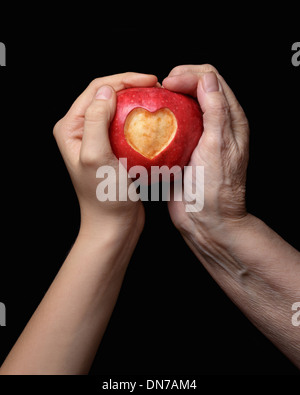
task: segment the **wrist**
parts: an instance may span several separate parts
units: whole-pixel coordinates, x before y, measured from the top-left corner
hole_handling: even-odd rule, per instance
[[[230,252],[235,253],[237,248],[239,248],[241,244],[246,244],[243,242],[247,242],[247,238],[257,233],[261,227],[262,221],[258,218],[252,215],[253,214],[246,213],[243,217],[239,218],[231,219],[226,219],[212,232],[211,237],[213,241],[219,244],[221,248],[228,250]]]
[[[77,251],[79,251],[82,256],[82,263],[87,271],[90,267],[87,263],[88,261],[93,262],[94,271],[104,272],[110,275],[114,273],[118,276],[123,275],[128,265],[133,252],[139,239],[140,233],[133,229],[130,232],[130,227],[124,232],[124,227],[113,221],[104,221],[100,224],[92,223],[92,224],[85,222],[81,224],[79,232],[73,247]]]
[[[234,277],[239,276],[248,270],[245,264],[249,258],[250,261],[253,250],[253,244],[260,230],[262,224],[266,227],[258,218],[250,214],[246,214],[245,216],[238,219],[225,219],[217,222],[195,223],[195,229],[187,234],[183,236],[196,255],[203,263],[207,263],[207,267],[211,273],[220,270]]]
[[[250,214],[248,214],[241,219],[229,220],[225,220],[217,225],[204,228],[197,229],[196,236],[190,236],[186,238],[191,247],[198,257],[214,277],[222,278],[233,279],[235,283],[245,283],[251,279],[255,278],[270,286],[278,286],[278,284],[283,284],[286,280],[281,270],[274,270],[274,262],[282,260],[286,260],[286,256],[289,256],[289,265],[299,272],[299,265],[294,264],[299,261],[299,253],[267,225],[260,219]]]
[[[194,235],[196,235],[196,242],[205,247],[209,247],[209,245],[217,244],[220,248],[228,250],[234,248],[235,244],[238,244],[238,238],[242,231],[251,229],[254,230],[259,226],[260,220],[256,217],[248,213],[243,216],[244,217],[232,219],[229,218],[220,220],[219,218],[215,219],[211,218],[198,221],[193,221],[194,228],[192,229],[188,228],[188,231],[183,231],[183,236],[188,239],[195,239]]]
[[[137,241],[141,234],[144,226],[145,218],[144,209],[142,203],[139,206],[130,211],[130,210],[120,212],[102,211],[100,214],[99,210],[94,211],[90,210],[81,210],[81,221],[79,235],[92,240],[96,242],[101,241],[104,235],[108,235],[111,238],[115,238],[119,240],[135,240]]]

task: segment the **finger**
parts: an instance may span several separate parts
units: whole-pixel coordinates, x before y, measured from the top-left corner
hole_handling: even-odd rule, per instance
[[[116,93],[113,88],[107,85],[103,85],[97,92],[87,109],[85,114],[84,129],[80,152],[80,163],[87,166],[99,167],[102,162],[104,157],[106,161],[109,157],[114,158],[109,141],[108,130],[110,123],[114,116],[116,107]]]
[[[157,77],[153,75],[129,72],[127,73],[118,74],[101,78],[97,78],[91,82],[84,92],[78,97],[71,107],[67,115],[73,117],[83,117],[85,113],[87,108],[90,104],[99,88],[104,85],[110,85],[116,91],[118,91],[127,88],[134,87],[138,86],[145,87],[155,86],[157,82]]]
[[[249,128],[248,121],[242,107],[236,98],[234,94],[222,76],[220,75],[215,67],[209,64],[202,65],[184,65],[178,66],[172,69],[169,75],[163,82],[164,87],[171,90],[196,96],[197,89],[196,80],[198,85],[198,81],[206,72],[212,72],[216,73],[229,106],[231,115],[231,121],[233,132],[238,143],[247,144],[249,139]],[[192,76],[192,74],[196,75],[198,79]]]
[[[204,64],[200,65],[183,65],[177,66],[170,71],[169,76],[172,76],[184,74],[189,72],[197,74],[198,73],[214,72],[217,74],[218,74],[218,70],[213,66],[209,64]]]
[[[65,151],[66,144],[72,141],[73,147],[80,147],[80,145],[76,142],[81,141],[83,133],[83,127],[86,111],[93,100],[98,89],[103,85],[109,85],[113,87],[115,91],[131,87],[140,86],[155,86],[157,82],[157,77],[153,75],[127,72],[127,73],[119,74],[96,79],[92,81],[83,93],[75,101],[66,115],[59,121],[56,124],[53,131],[54,136],[61,151]],[[76,153],[76,159],[77,161],[77,151]]]
[[[197,89],[197,97],[203,113],[203,122],[205,138],[211,138],[218,142],[226,141],[233,136],[231,126],[230,108],[220,83],[215,73],[213,72],[203,74],[199,81]]]
[[[197,88],[200,75],[189,71],[183,74],[169,76],[163,80],[162,85],[163,83],[163,87],[169,90],[186,94],[196,97],[197,95]]]
[[[224,132],[224,128],[225,126],[227,136],[231,134],[231,122],[230,107],[220,81],[219,80],[215,72],[200,72],[194,73],[190,70],[196,71],[198,69],[189,67],[187,69],[181,66],[173,71],[174,74],[163,81],[163,86],[168,89],[191,95],[197,97],[201,108],[204,114],[204,131],[209,130],[214,132],[214,134],[218,131],[219,134]],[[183,74],[175,74],[179,71],[183,71]],[[198,68],[204,70],[203,68]]]
[[[249,126],[247,118],[242,107],[233,92],[224,79],[221,75],[217,75],[220,82],[230,108],[231,120],[231,124],[234,136],[238,144],[244,146],[248,144],[249,138]]]
[[[208,72],[213,72],[218,75],[217,69],[213,66],[209,64],[205,64],[201,65],[183,65],[177,66],[171,70],[168,77],[165,78],[163,82],[163,86],[169,90],[176,91],[181,93],[188,94],[195,97],[197,96],[197,89],[199,78]]]
[[[220,81],[223,88],[224,93],[227,99],[227,93],[232,93],[230,89],[215,67],[205,64],[207,65],[186,65],[178,66],[171,70],[170,75],[163,80],[163,86],[168,89],[174,91],[191,95],[195,97],[197,96],[197,88],[199,80],[204,74],[210,72],[214,72],[217,76]]]

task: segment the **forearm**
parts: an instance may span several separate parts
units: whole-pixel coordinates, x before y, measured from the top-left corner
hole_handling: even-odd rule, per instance
[[[263,333],[300,368],[300,328],[292,325],[292,304],[300,301],[300,253],[291,246],[259,219],[248,215],[242,226],[230,228],[227,232],[216,232],[217,236],[213,238],[200,231],[191,237],[186,238],[187,242],[210,273],[232,300],[257,327]]]
[[[126,269],[137,240],[136,236],[124,238],[117,230],[107,228],[99,234],[99,238],[92,238],[81,232],[62,267],[41,303],[31,319],[4,363],[0,371],[3,374],[84,374],[88,372],[116,302]]]

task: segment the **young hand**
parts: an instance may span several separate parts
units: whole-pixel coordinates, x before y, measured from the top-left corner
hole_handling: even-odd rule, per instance
[[[157,82],[157,78],[153,75],[134,73],[124,73],[93,80],[87,88],[78,98],[67,113],[54,127],[54,135],[69,172],[78,197],[81,213],[81,232],[96,235],[107,230],[107,226],[114,226],[122,233],[130,229],[140,233],[144,223],[144,211],[141,201],[133,202],[128,199],[124,201],[118,201],[118,190],[116,195],[117,200],[100,202],[97,198],[96,191],[99,181],[96,177],[97,169],[101,166],[112,166],[118,176],[119,163],[111,149],[108,133],[110,123],[114,116],[116,108],[116,92],[125,88],[141,86],[154,86]],[[127,183],[121,187],[127,189],[130,182],[130,178]]]

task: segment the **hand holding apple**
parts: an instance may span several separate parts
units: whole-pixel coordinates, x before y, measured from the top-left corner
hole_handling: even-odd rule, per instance
[[[121,221],[124,225],[124,237],[130,230],[133,223],[136,232],[131,232],[131,236],[142,229],[144,222],[144,210],[141,202],[125,201],[98,201],[96,192],[99,181],[96,177],[97,168],[109,165],[115,169],[116,177],[118,177],[119,163],[112,151],[109,140],[109,125],[115,114],[116,104],[116,92],[130,87],[151,87],[157,84],[157,76],[135,73],[124,73],[95,79],[88,86],[72,105],[67,113],[55,126],[54,135],[70,175],[79,201],[81,216],[81,232],[98,235],[102,230],[117,224],[118,231],[122,232]],[[132,182],[128,179],[128,185]],[[128,187],[126,182],[124,189]]]
[[[199,143],[193,153],[189,162],[189,166],[203,166],[205,175],[204,190],[204,209],[199,213],[186,213],[185,208],[185,202],[169,201],[169,212],[174,223],[179,230],[184,230],[184,234],[193,240],[196,225],[200,244],[209,251],[217,238],[217,243],[223,242],[228,235],[233,224],[238,225],[242,219],[248,215],[245,204],[245,194],[246,172],[248,161],[248,151],[249,129],[247,119],[243,110],[230,88],[214,67],[209,65],[177,66],[162,83],[167,89],[191,94],[198,99],[203,113],[204,131]],[[211,236],[211,243],[207,242]],[[213,255],[216,250],[210,251]]]

